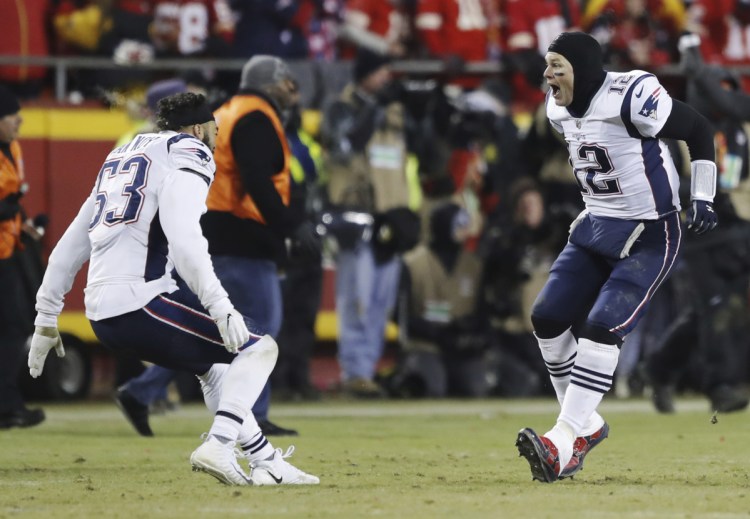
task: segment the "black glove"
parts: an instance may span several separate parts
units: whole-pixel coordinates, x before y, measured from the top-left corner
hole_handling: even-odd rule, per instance
[[[290,256],[294,258],[307,258],[311,259],[320,257],[322,249],[322,238],[317,231],[316,224],[310,221],[305,221],[296,229],[292,237]]]
[[[19,202],[20,198],[23,196],[20,192],[9,195],[0,201],[0,220],[6,220],[14,218],[18,214],[21,209]]]
[[[718,225],[718,217],[711,202],[697,200],[693,200],[687,214],[688,229],[692,230],[699,235],[712,230]]]

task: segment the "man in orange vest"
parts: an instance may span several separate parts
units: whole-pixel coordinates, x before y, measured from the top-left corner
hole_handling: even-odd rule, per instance
[[[0,84],[0,285],[2,292],[0,299],[0,429],[34,426],[46,419],[42,409],[31,410],[26,408],[18,386],[19,371],[25,357],[24,347],[27,335],[24,325],[29,319],[23,315],[24,307],[18,304],[23,291],[22,278],[15,255],[21,248],[22,211],[19,201],[25,190],[22,153],[17,138],[22,121],[18,100],[8,88]]]
[[[290,209],[290,174],[291,154],[284,130],[284,121],[299,100],[297,84],[287,64],[277,57],[256,55],[242,69],[239,92],[216,110],[215,115],[219,129],[214,156],[217,166],[216,175],[207,199],[208,210],[202,219],[203,232],[208,241],[215,271],[240,311],[272,337],[278,336],[282,319],[282,297],[278,270],[287,260],[287,238],[303,246],[318,250],[321,246],[320,237],[315,234],[315,225],[298,212]],[[252,410],[265,435],[297,435],[296,431],[279,427],[267,420],[271,386],[267,386]]]

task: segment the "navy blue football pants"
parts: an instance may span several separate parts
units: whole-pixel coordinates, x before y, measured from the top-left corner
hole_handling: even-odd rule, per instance
[[[622,339],[633,329],[644,314],[655,291],[669,276],[675,263],[681,242],[679,213],[675,212],[657,221],[644,222],[646,226],[626,258],[616,260],[602,256],[569,241],[552,266],[548,281],[537,297],[532,312],[534,317],[574,326],[585,324],[587,328],[593,327],[606,330]]]

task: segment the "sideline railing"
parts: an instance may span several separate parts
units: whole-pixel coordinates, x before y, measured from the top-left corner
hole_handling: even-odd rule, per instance
[[[68,78],[70,70],[78,69],[101,70],[186,71],[194,70],[239,71],[247,60],[232,58],[192,58],[158,59],[150,62],[130,64],[118,64],[105,57],[67,57],[0,55],[0,65],[27,66],[44,67],[53,69],[55,98],[59,101],[65,100],[68,93]],[[445,72],[444,62],[437,60],[399,60],[392,63],[394,72],[414,77],[440,74]],[[503,72],[505,67],[500,63],[495,61],[467,62],[462,74],[491,75]],[[288,60],[293,68],[309,68],[325,75],[326,69],[342,66],[346,61],[331,62],[308,60]],[[670,76],[681,75],[678,65],[667,65],[654,70],[657,75]],[[750,66],[734,66],[729,68],[742,75],[750,75]]]

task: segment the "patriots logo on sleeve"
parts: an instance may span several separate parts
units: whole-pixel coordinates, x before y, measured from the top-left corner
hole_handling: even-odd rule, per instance
[[[661,87],[659,87],[647,98],[638,114],[645,117],[649,117],[656,120],[657,118],[657,113],[658,103]]]
[[[210,156],[204,149],[200,148],[188,148],[185,150],[191,152],[198,156],[202,164],[208,164],[211,160]]]

